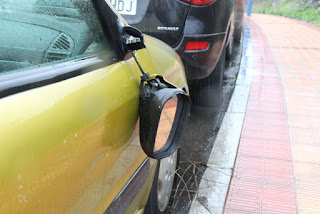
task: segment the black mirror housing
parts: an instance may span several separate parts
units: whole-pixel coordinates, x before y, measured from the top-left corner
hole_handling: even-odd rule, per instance
[[[157,77],[157,83],[159,86],[158,90],[150,89],[150,86],[144,86],[143,92],[140,92],[140,143],[145,153],[151,158],[160,159],[164,158],[174,153],[178,146],[181,134],[189,112],[191,102],[187,93],[183,90],[175,87],[164,81],[163,77]],[[163,128],[159,126],[162,120],[161,114],[166,114],[165,117],[174,117],[172,123],[164,123],[164,129],[167,129],[167,133],[165,133],[165,138],[158,137],[158,136]],[[165,107],[173,97],[177,97],[177,104],[174,109],[168,110],[171,112],[171,116],[167,115]]]
[[[144,43],[143,33],[139,30],[138,29],[128,25],[123,27],[123,35],[125,42],[126,46],[126,50],[137,50],[141,49],[146,48],[146,47]]]

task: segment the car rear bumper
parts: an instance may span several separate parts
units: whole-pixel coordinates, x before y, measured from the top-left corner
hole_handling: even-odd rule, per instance
[[[225,45],[225,41],[229,26],[232,21],[232,14],[234,11],[234,0],[220,0],[205,6],[191,6],[185,23],[184,32],[178,45],[174,48],[180,56],[184,64],[185,68],[186,76],[188,80],[202,79],[208,77],[214,69],[220,57],[222,51]],[[185,51],[186,44],[191,41],[206,41],[210,43],[207,49],[203,50]]]
[[[180,55],[185,67],[186,76],[188,80],[198,79],[202,79],[210,75],[213,70],[214,69],[223,49],[224,41],[226,33],[225,32],[221,33],[210,34],[196,35],[184,35],[181,41],[178,46],[174,48],[176,52]],[[204,50],[185,50],[186,44],[191,41],[205,41],[209,42],[208,48]]]

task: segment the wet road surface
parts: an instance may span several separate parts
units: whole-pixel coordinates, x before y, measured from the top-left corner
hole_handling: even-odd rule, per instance
[[[178,177],[177,182],[177,190],[174,197],[175,199],[172,205],[172,213],[187,213],[190,208],[192,200],[196,193],[202,176],[206,167],[206,164],[210,155],[214,142],[230,100],[235,84],[240,65],[242,50],[242,44],[234,44],[233,55],[229,61],[226,61],[224,77],[223,96],[224,97],[223,102],[220,108],[211,108],[192,106],[190,111],[190,115],[186,124],[180,143],[181,146],[180,151],[180,162],[179,169],[177,172]]]

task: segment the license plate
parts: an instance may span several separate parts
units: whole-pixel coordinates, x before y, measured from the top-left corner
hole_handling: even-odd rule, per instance
[[[137,4],[137,0],[109,0],[111,3],[120,14],[127,15],[136,15]]]

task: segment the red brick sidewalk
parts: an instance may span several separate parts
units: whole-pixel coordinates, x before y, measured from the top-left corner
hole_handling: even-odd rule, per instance
[[[290,19],[267,15],[253,15],[245,20],[250,30],[250,39],[248,44],[244,44],[245,49],[243,59],[242,67],[252,72],[252,81],[249,98],[234,171],[225,207],[225,213],[320,213],[320,93],[320,28],[313,28],[306,24]]]

